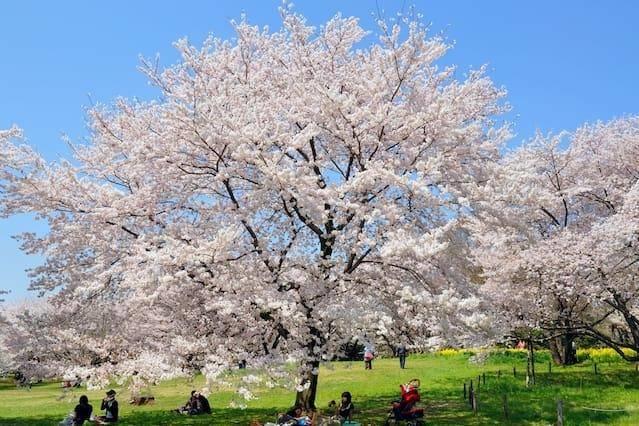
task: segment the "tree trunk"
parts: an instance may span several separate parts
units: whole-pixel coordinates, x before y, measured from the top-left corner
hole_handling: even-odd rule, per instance
[[[536,382],[535,363],[535,356],[534,351],[533,340],[529,339],[527,343],[528,350],[528,354],[527,358],[528,362],[528,372],[530,379],[530,384],[534,386]]]
[[[297,391],[295,405],[298,405],[302,407],[306,410],[316,410],[315,401],[317,392],[318,378],[318,374],[313,374],[319,372],[319,361],[312,361],[307,364],[308,370],[305,377],[301,380],[301,385],[305,387],[302,391]]]
[[[576,353],[573,349],[573,343],[576,336],[569,332],[550,340],[550,349],[553,360],[557,365],[572,365],[577,363]]]

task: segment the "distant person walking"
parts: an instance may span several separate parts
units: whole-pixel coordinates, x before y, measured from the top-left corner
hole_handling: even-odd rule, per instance
[[[364,355],[365,369],[372,369],[372,361],[374,358],[374,350],[372,346],[371,345],[367,345],[364,350]]]
[[[396,349],[396,353],[399,359],[401,369],[405,369],[405,365],[407,353],[407,351],[405,346],[402,342]]]

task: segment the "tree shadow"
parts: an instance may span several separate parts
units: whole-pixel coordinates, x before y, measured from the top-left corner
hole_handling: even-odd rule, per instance
[[[558,368],[551,373],[537,373],[537,384],[527,388],[523,376],[501,375],[498,379],[496,371],[487,371],[486,383],[479,384],[479,411],[475,416],[472,412],[470,404],[463,396],[463,380],[454,385],[455,380],[444,380],[445,386],[434,388],[428,396],[430,410],[426,411],[431,424],[507,424],[519,425],[536,424],[555,424],[557,420],[557,402],[560,398],[563,403],[564,421],[568,424],[611,424],[627,418],[630,413],[623,409],[608,409],[605,404],[611,404],[611,400],[597,399],[613,388],[639,388],[639,375],[619,371],[601,372],[596,375],[586,365],[577,371]],[[510,418],[506,418],[504,407],[504,396],[507,396],[507,408]],[[477,390],[477,380],[475,380],[475,390]],[[460,391],[451,393],[455,388]],[[604,407],[596,408],[602,403]]]
[[[457,373],[444,378],[433,378],[430,386],[422,389],[422,405],[425,409],[425,420],[427,425],[513,425],[554,424],[557,420],[557,400],[562,398],[566,424],[611,424],[628,418],[631,414],[623,409],[629,398],[618,400],[614,397],[602,398],[617,390],[630,389],[639,389],[639,375],[633,371],[614,370],[603,367],[596,376],[588,364],[564,369],[554,367],[552,373],[545,372],[537,374],[537,385],[527,388],[523,377],[503,374],[498,377],[496,366],[486,370],[486,382],[479,385],[479,412],[474,414],[468,402],[463,396],[463,381]],[[215,408],[212,416],[186,416],[167,411],[149,409],[128,413],[121,419],[120,425],[156,426],[170,425],[248,425],[253,419],[261,422],[272,421],[286,408],[281,407],[251,408],[245,409]],[[390,392],[359,399],[356,404],[357,409],[355,419],[365,425],[380,425],[384,423],[392,402],[399,398],[399,392]],[[62,418],[53,416],[33,417],[29,414],[29,418],[0,418],[0,426],[24,426],[57,425]],[[504,394],[508,401],[509,418],[504,417]],[[12,385],[0,383],[0,387]],[[475,390],[477,384],[475,375]]]

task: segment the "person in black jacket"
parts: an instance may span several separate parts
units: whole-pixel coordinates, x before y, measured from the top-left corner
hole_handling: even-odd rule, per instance
[[[341,394],[341,401],[337,413],[339,417],[341,422],[348,421],[352,420],[353,410],[354,412],[354,406],[352,402],[352,397],[350,392],[346,391]]]
[[[118,403],[115,398],[116,392],[113,390],[109,390],[106,394],[106,398],[103,399],[101,405],[101,410],[105,410],[105,415],[99,417],[99,421],[103,423],[114,423],[118,421]]]
[[[75,418],[74,416],[73,425],[78,426],[83,425],[85,421],[89,421],[92,413],[93,407],[89,403],[87,395],[82,395],[79,400],[79,404],[75,407],[74,412]]]
[[[211,414],[211,409],[210,404],[208,400],[205,396],[200,393],[197,393],[197,408],[198,414]]]

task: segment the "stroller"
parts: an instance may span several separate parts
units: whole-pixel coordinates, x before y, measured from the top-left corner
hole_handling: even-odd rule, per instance
[[[404,421],[407,426],[419,426],[423,425],[424,409],[416,407],[416,403],[420,401],[419,389],[420,383],[419,379],[414,379],[406,384],[400,385],[401,393],[401,400],[393,402],[392,407],[388,415],[385,425],[387,426],[397,424]]]

